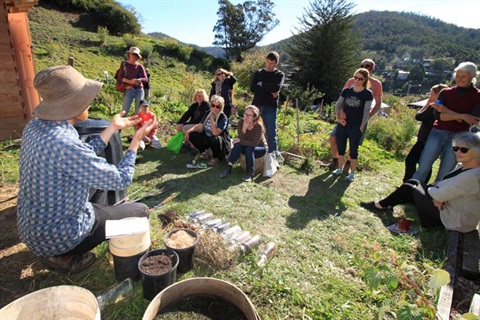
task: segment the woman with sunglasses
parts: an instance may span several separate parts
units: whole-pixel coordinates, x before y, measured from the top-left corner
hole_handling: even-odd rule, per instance
[[[480,133],[466,132],[454,136],[452,149],[459,163],[458,167],[446,175],[435,185],[426,185],[422,180],[410,179],[385,198],[377,202],[361,202],[362,207],[375,212],[391,211],[395,205],[409,203],[414,204],[417,210],[421,226],[425,228],[437,226],[443,226],[447,229],[465,233],[475,230],[480,220],[480,213],[478,209],[480,205]]]
[[[211,83],[210,98],[214,95],[220,96],[224,99],[225,103],[224,110],[223,112],[230,118],[233,99],[232,98],[232,93],[233,87],[237,80],[232,73],[224,69],[221,68],[215,71],[215,80]]]
[[[243,119],[238,122],[238,138],[233,139],[233,148],[228,158],[228,162],[223,173],[220,174],[220,178],[225,178],[231,174],[233,164],[239,159],[241,154],[245,154],[245,159],[247,175],[242,180],[246,182],[252,182],[255,171],[255,158],[259,158],[263,156],[267,153],[267,143],[265,138],[263,121],[260,117],[260,111],[255,105],[250,105],[245,108]]]
[[[373,94],[367,87],[369,80],[369,73],[367,69],[359,68],[354,72],[354,85],[343,90],[337,102],[336,107],[337,118],[338,124],[336,130],[336,140],[338,148],[338,168],[333,171],[333,175],[342,175],[344,166],[347,141],[349,141],[350,168],[350,172],[345,179],[350,182],[354,180],[355,172],[357,164],[358,154],[358,149],[362,135],[369,118],[370,109],[373,99]],[[346,117],[341,117],[342,113]]]
[[[213,95],[210,100],[211,109],[204,117],[201,122],[186,130],[185,135],[186,142],[187,140],[197,149],[202,153],[210,148],[212,152],[212,159],[208,164],[212,166],[216,165],[218,162],[223,161],[231,149],[231,138],[228,132],[228,118],[223,111],[224,105],[224,100],[221,96]]]

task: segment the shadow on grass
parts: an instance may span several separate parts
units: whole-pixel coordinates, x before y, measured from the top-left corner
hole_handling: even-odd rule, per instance
[[[296,211],[288,217],[286,224],[290,229],[303,229],[312,219],[322,220],[334,215],[341,215],[346,208],[345,204],[342,202],[342,198],[350,183],[345,181],[343,175],[339,176],[332,175],[331,172],[326,172],[312,178],[309,182],[308,189],[304,196],[291,196],[287,204]]]

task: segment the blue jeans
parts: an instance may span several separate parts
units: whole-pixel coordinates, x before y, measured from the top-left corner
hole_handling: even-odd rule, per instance
[[[140,100],[145,98],[144,97],[144,91],[143,87],[141,88],[136,88],[126,89],[124,95],[123,106],[122,110],[125,110],[125,117],[129,115],[130,108],[133,101],[135,98],[135,111],[134,115],[138,113],[139,109]]]
[[[437,158],[441,155],[441,160],[439,170],[435,181],[439,181],[448,173],[454,169],[457,162],[455,154],[452,149],[452,139],[456,134],[455,132],[451,132],[434,128],[433,128],[429,135],[426,143],[421,155],[418,168],[412,178],[424,182],[428,174]]]
[[[255,158],[260,158],[266,154],[266,150],[264,147],[260,146],[255,147],[247,146],[240,145],[240,143],[236,143],[232,149],[228,158],[228,162],[232,163],[232,164],[240,158],[240,154],[244,154],[245,158],[246,170],[248,174],[254,173],[255,169]]]
[[[259,106],[259,107],[266,131],[268,147],[268,152],[271,153],[278,151],[277,140],[276,124],[277,114],[277,108],[275,108],[264,106]]]

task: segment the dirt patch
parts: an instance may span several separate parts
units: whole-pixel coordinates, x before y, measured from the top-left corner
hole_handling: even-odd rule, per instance
[[[167,255],[161,254],[159,255],[149,256],[142,261],[140,268],[144,273],[152,275],[160,275],[166,273],[172,269],[173,263],[173,255]]]

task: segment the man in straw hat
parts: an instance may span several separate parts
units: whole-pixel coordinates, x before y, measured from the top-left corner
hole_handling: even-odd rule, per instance
[[[73,125],[88,118],[88,108],[102,87],[103,83],[85,78],[71,66],[54,66],[41,71],[34,77],[34,85],[44,100],[32,111],[36,118],[30,121],[24,129],[20,155],[20,187],[18,201],[17,225],[20,238],[34,254],[38,256],[41,264],[46,267],[68,273],[76,273],[86,269],[94,263],[95,255],[89,251],[105,240],[105,221],[130,217],[148,217],[148,207],[140,203],[128,203],[115,206],[107,206],[88,202],[89,189],[117,190],[126,188],[132,181],[137,148],[144,137],[156,123],[152,120],[148,121],[135,133],[127,151],[117,167],[108,163],[104,158],[97,156],[106,146],[112,136],[116,131],[135,125],[142,120],[137,116],[123,117],[124,112],[115,115],[106,129],[88,143],[83,143]]]

